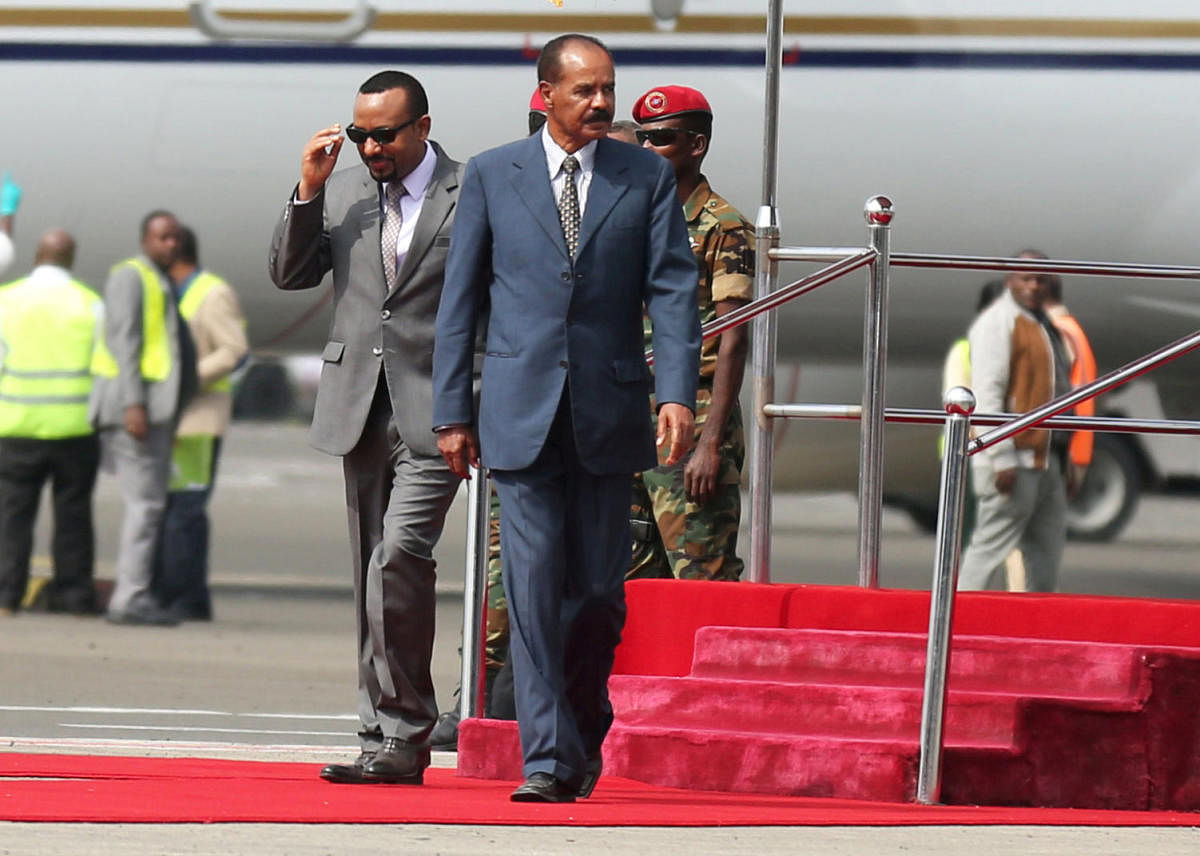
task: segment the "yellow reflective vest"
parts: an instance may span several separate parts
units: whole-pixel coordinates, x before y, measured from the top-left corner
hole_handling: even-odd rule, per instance
[[[169,376],[171,368],[170,342],[168,336],[165,303],[166,297],[160,284],[160,275],[142,260],[135,257],[120,263],[114,269],[129,264],[138,271],[143,284],[142,315],[142,349],[140,368],[143,379],[149,382],[161,382]],[[118,377],[119,367],[107,346],[103,336],[98,336],[92,362],[92,373],[105,377]]]
[[[60,439],[87,435],[93,431],[88,419],[88,401],[92,383],[91,368],[101,298],[86,285],[72,279],[50,280],[31,283],[28,277],[0,287],[0,340],[3,344],[3,357],[0,363],[0,436],[39,439]]]
[[[201,304],[214,287],[225,284],[220,277],[206,271],[201,271],[192,279],[179,303],[179,313],[189,323]],[[227,375],[214,381],[203,389],[205,391],[230,391],[232,387],[231,378]]]

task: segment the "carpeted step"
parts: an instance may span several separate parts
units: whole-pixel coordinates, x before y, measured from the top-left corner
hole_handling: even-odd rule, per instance
[[[712,627],[698,629],[691,674],[697,677],[805,683],[922,687],[926,653],[925,634],[803,629]],[[954,636],[949,685],[952,690],[998,691],[1034,695],[1057,695],[1117,699],[1137,692],[1141,674],[1139,652],[1130,646],[1100,643],[958,635]]]
[[[919,733],[922,700],[919,688],[780,683],[699,678],[672,678],[614,675],[610,680],[609,691],[617,722],[623,725],[780,735],[882,738],[917,740]],[[949,693],[946,716],[946,738],[953,740],[1011,743],[1021,697],[1011,693]]]

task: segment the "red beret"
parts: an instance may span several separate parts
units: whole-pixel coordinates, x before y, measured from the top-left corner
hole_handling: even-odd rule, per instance
[[[534,89],[534,91],[530,99],[529,106],[529,111],[543,114],[547,114],[547,108],[540,91],[540,87]]]
[[[652,89],[641,96],[635,103],[632,110],[633,118],[640,123],[655,121],[687,113],[698,112],[712,116],[712,111],[708,101],[702,93],[690,87],[671,85]]]

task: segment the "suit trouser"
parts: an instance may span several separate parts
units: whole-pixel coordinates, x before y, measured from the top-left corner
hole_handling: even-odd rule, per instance
[[[108,612],[115,616],[150,601],[154,559],[167,497],[174,428],[169,422],[149,425],[147,437],[139,442],[120,427],[106,428],[101,431],[101,441],[106,464],[114,466],[124,504],[124,511],[115,572],[116,584],[109,601]]]
[[[447,512],[461,481],[450,472],[441,456],[424,456],[413,452],[397,433],[384,383],[381,378],[365,427],[357,444],[343,459],[354,581],[358,651],[358,708],[361,725],[359,735],[363,750],[378,750],[384,737],[396,737],[411,743],[425,743],[437,719],[436,697],[430,672],[436,607],[434,546],[440,536]]]
[[[15,609],[21,604],[28,583],[35,522],[43,486],[48,478],[51,482],[54,519],[52,543],[53,577],[49,590],[48,608],[80,612],[94,609],[93,573],[94,565],[94,539],[92,498],[99,462],[98,441],[93,433],[84,436],[60,439],[0,438],[0,606]]]
[[[962,559],[958,588],[965,590],[986,589],[1013,549],[1021,548],[1026,570],[1027,591],[1055,591],[1066,534],[1066,498],[1064,478],[1058,456],[1051,453],[1047,469],[1018,468],[1016,482],[1010,495],[1001,494],[995,489],[993,473],[981,471],[974,473],[974,487],[977,499],[976,522]]]
[[[526,775],[545,771],[570,784],[579,782],[589,757],[597,757],[613,718],[606,687],[625,618],[623,578],[630,557],[629,486],[632,474],[594,475],[582,467],[575,445],[566,392],[541,453],[527,469],[493,472],[503,511],[501,530],[504,585],[508,598],[516,708]]]

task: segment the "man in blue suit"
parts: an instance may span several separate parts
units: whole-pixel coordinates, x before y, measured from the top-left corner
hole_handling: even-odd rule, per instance
[[[434,362],[434,423],[441,451],[452,471],[464,477],[480,460],[492,470],[503,508],[501,543],[510,617],[516,705],[527,780],[511,795],[514,801],[567,802],[590,795],[600,773],[600,749],[613,718],[606,687],[625,616],[623,577],[629,554],[628,486],[633,473],[655,465],[655,436],[647,410],[651,376],[642,355],[641,318],[644,305],[653,323],[656,362],[653,380],[659,408],[657,444],[670,443],[672,461],[683,457],[692,440],[700,336],[696,298],[696,271],[670,165],[649,151],[605,138],[614,110],[614,69],[607,48],[590,36],[567,34],[547,43],[538,60],[539,87],[548,109],[542,132],[472,158],[464,175],[436,327]],[[479,413],[474,412],[471,385],[474,334],[490,311]]]

